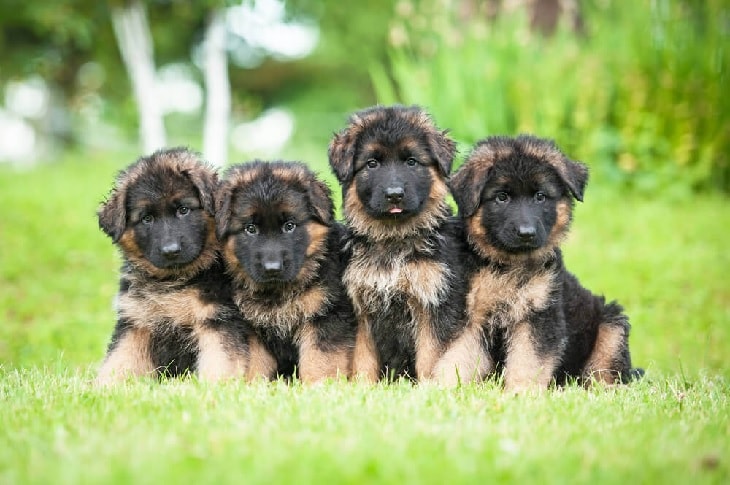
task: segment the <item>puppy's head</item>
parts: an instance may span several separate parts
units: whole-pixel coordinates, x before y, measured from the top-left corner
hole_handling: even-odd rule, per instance
[[[231,167],[227,172],[217,191],[216,202],[217,234],[224,247],[223,255],[230,272],[239,283],[261,289],[290,284],[303,284],[315,277],[321,260],[324,256],[328,231],[334,220],[333,205],[329,188],[321,181],[304,164],[293,162],[266,162],[256,161]]]
[[[454,174],[449,183],[461,217],[466,220],[466,229],[470,243],[483,257],[499,260],[523,257],[535,258],[549,254],[559,245],[569,229],[574,199],[581,201],[588,177],[587,167],[581,163],[570,160],[551,141],[525,135],[514,138],[490,137],[478,143],[461,168]]]
[[[158,151],[147,157],[143,157],[118,174],[115,185],[110,195],[98,210],[99,227],[119,246],[128,262],[156,278],[183,278],[191,276],[210,266],[214,262],[216,246],[213,193],[218,179],[215,171],[201,161],[197,154],[181,147]]]
[[[343,189],[343,212],[354,232],[376,239],[406,236],[422,229],[427,229],[438,223],[446,209],[445,198],[448,192],[445,181],[450,171],[456,149],[455,144],[444,131],[437,129],[429,115],[418,107],[393,106],[389,107],[378,106],[359,111],[351,116],[346,129],[334,135],[329,147],[329,162]]]

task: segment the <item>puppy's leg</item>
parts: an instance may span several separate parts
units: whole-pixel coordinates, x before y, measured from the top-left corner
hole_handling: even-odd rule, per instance
[[[358,323],[354,350],[352,358],[352,373],[355,379],[362,380],[366,382],[373,383],[377,382],[379,375],[379,369],[380,365],[376,348],[369,322],[366,318],[361,318]]]
[[[415,360],[416,376],[419,381],[429,380],[433,378],[434,370],[437,361],[441,351],[441,346],[434,333],[431,323],[431,319],[426,316],[424,312],[416,318],[417,332],[415,345],[416,353]]]
[[[307,384],[315,383],[328,378],[335,378],[339,376],[350,376],[351,350],[345,347],[328,350],[323,350],[321,339],[317,334],[317,330],[310,324],[305,324],[301,331],[299,341],[299,376],[302,381]]]
[[[539,391],[546,390],[552,379],[559,361],[557,352],[542,353],[538,351],[532,326],[529,322],[520,322],[510,333],[508,343],[504,377],[506,392],[517,393],[528,391]]]
[[[200,379],[210,381],[217,381],[229,378],[242,377],[246,375],[248,356],[243,342],[236,342],[237,336],[222,329],[207,325],[201,325],[195,330],[199,351],[198,355],[197,372]]]
[[[494,364],[490,356],[484,350],[482,344],[482,330],[476,325],[469,325],[458,338],[451,343],[434,367],[433,378],[438,384],[448,387],[455,387],[460,383],[477,382],[482,380],[487,375],[494,370]]]
[[[246,380],[251,381],[262,378],[270,380],[275,377],[277,369],[277,363],[274,357],[263,344],[259,338],[255,335],[251,335],[248,340],[249,358],[248,367],[246,373]]]
[[[618,314],[615,318],[604,321],[599,324],[593,348],[583,368],[582,377],[588,386],[594,380],[609,386],[618,383],[621,377],[625,379],[630,378],[631,368],[631,362],[628,347],[628,323],[623,315]]]
[[[155,374],[155,367],[150,352],[151,331],[147,328],[141,328],[130,326],[120,334],[110,348],[98,372],[95,383],[101,386],[106,386],[126,379],[131,376],[146,376]]]

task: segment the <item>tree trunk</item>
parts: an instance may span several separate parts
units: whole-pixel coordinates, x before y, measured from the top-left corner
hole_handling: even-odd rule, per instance
[[[226,44],[225,10],[221,8],[212,12],[206,31],[204,45],[204,73],[206,93],[206,104],[203,145],[203,156],[209,163],[221,168],[227,161],[229,122],[231,103],[231,98],[227,59]]]
[[[131,81],[139,115],[139,132],[142,149],[146,154],[166,146],[166,137],[163,116],[156,92],[156,78],[152,40],[149,25],[144,7],[140,0],[134,0],[122,7],[112,7],[112,24],[122,58]]]

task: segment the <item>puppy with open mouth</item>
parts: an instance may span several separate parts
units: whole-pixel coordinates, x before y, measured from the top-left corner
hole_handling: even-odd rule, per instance
[[[444,131],[438,129],[429,115],[417,106],[377,106],[353,113],[345,129],[335,135],[329,146],[329,162],[342,187],[344,217],[349,233],[346,249],[348,259],[343,278],[347,292],[354,303],[358,328],[353,361],[353,374],[368,381],[403,376],[420,380],[454,380],[436,371],[436,362],[463,325],[463,301],[465,290],[460,283],[463,245],[458,223],[451,219],[446,199],[448,192],[446,182],[455,153],[455,144]]]

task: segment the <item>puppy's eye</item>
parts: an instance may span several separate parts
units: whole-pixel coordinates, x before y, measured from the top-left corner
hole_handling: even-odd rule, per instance
[[[282,230],[285,233],[289,233],[293,232],[296,228],[297,227],[296,223],[295,223],[291,221],[288,221],[283,225]]]
[[[507,203],[510,199],[509,195],[505,192],[498,192],[495,197],[495,200],[499,203]]]
[[[141,222],[144,224],[152,224],[154,220],[154,217],[151,215],[147,214],[143,216],[142,215]]]
[[[249,223],[244,226],[244,230],[247,234],[251,235],[255,235],[259,233],[258,228],[255,224]]]
[[[366,163],[368,168],[375,168],[378,166],[379,162],[375,159],[371,158],[372,159],[368,159]]]
[[[536,192],[534,196],[534,198],[535,202],[540,203],[544,202],[546,199],[546,195],[542,192]]]
[[[190,209],[188,207],[184,206],[180,206],[177,210],[177,215],[180,216],[184,216],[190,213]]]
[[[406,164],[409,166],[415,166],[418,162],[414,157],[410,157],[406,160]]]

